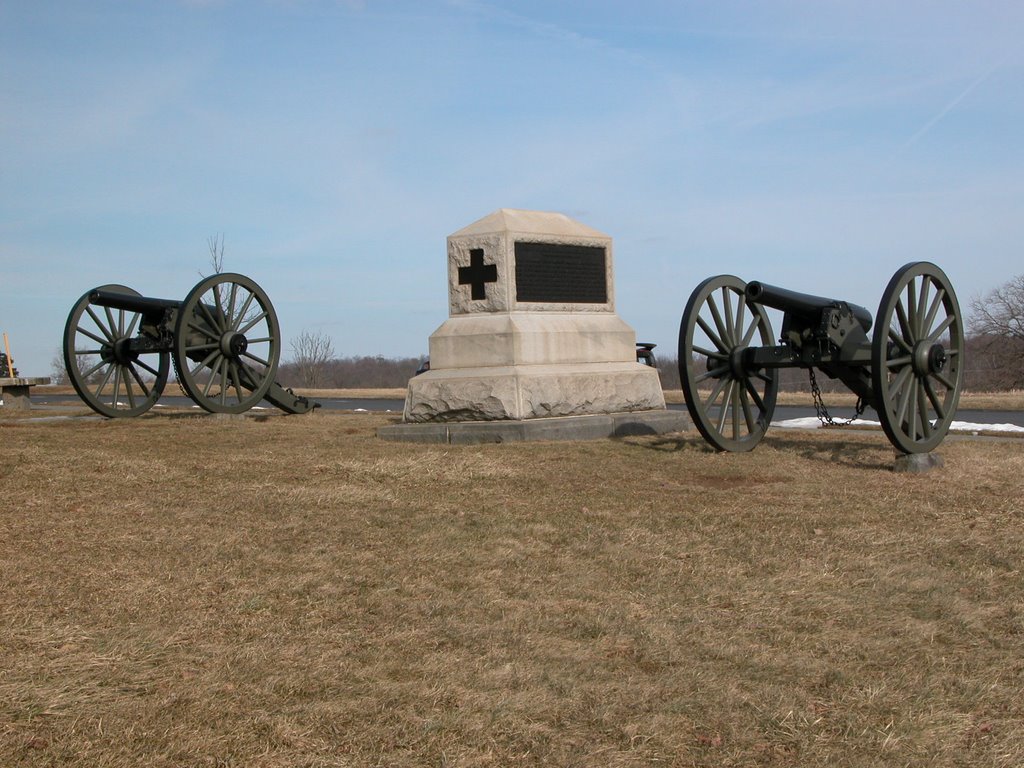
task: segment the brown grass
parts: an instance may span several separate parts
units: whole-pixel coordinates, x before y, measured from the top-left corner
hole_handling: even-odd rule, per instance
[[[127,421],[0,422],[4,446],[0,543],[0,766],[593,766],[1024,765],[1024,513],[1019,496],[1024,454],[1018,443],[949,441],[943,446],[946,468],[921,477],[892,474],[892,451],[881,434],[772,432],[752,455],[715,455],[696,436],[467,447],[394,444],[373,437],[384,417],[316,413],[309,416],[225,419],[160,413]]]

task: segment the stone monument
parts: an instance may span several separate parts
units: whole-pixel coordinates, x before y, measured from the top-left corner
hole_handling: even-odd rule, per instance
[[[612,239],[607,235],[559,213],[500,209],[447,237],[449,317],[429,338],[430,370],[410,380],[403,417],[405,423],[520,422],[566,417],[617,414],[667,414],[657,370],[636,361],[636,333],[615,313]],[[685,428],[675,412],[669,418],[674,428]]]

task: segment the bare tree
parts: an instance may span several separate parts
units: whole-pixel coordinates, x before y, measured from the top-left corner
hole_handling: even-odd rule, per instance
[[[296,368],[302,386],[315,389],[324,385],[327,364],[334,358],[334,351],[331,339],[326,334],[303,331],[299,336],[293,339],[290,343],[293,354],[293,363]]]
[[[70,384],[70,379],[66,367],[63,352],[60,348],[51,360],[51,379],[54,384]],[[79,376],[80,379],[86,378],[84,374],[94,368],[99,360],[91,354],[80,354],[75,356],[75,362],[78,368]],[[91,378],[95,379],[97,373],[93,373]]]
[[[993,385],[1002,388],[1015,388],[1024,387],[1024,274],[1020,274],[982,297],[974,297],[970,303],[971,312],[970,326],[977,351],[987,356],[987,366],[993,375],[992,380]]]
[[[976,334],[999,336],[1024,340],[1024,274],[1021,274],[980,298],[976,297],[971,300],[971,330]]]
[[[208,238],[209,263],[213,271],[213,274],[219,274],[223,272],[224,254],[224,237],[222,233]],[[206,277],[201,271],[201,276]]]
[[[322,365],[323,377],[319,386],[330,388],[404,388],[422,365],[425,359],[421,357],[397,358],[385,358],[381,356],[358,356],[356,357],[334,357]],[[297,363],[293,361],[285,361],[279,366],[277,374],[278,381],[285,387],[299,387],[304,386]]]
[[[51,361],[51,379],[53,384],[65,384],[69,383],[64,357],[62,352],[59,348]]]

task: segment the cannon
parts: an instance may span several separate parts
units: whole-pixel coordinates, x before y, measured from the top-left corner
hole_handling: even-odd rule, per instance
[[[146,297],[121,284],[104,284],[85,293],[70,310],[64,332],[63,355],[68,376],[76,392],[94,411],[108,417],[132,417],[144,413],[156,403],[164,389],[173,363],[178,384],[195,403],[211,413],[242,413],[264,400],[293,415],[306,412],[319,405],[280,386],[275,380],[280,352],[280,335],[277,315],[266,293],[252,279],[236,273],[222,273],[201,280],[182,301]]]
[[[682,316],[679,339],[679,368],[684,395],[691,418],[706,441],[720,451],[750,451],[760,442],[770,425],[777,398],[780,368],[807,368],[819,416],[830,422],[814,373],[816,369],[839,381],[858,396],[857,416],[868,407],[875,409],[885,434],[897,451],[906,454],[930,452],[942,441],[954,417],[963,382],[964,329],[955,292],[943,270],[928,262],[912,262],[899,269],[887,284],[874,319],[866,308],[843,301],[791,291],[759,282],[747,283],[730,274],[705,279],[691,294]],[[776,344],[766,307],[783,312],[781,335]]]

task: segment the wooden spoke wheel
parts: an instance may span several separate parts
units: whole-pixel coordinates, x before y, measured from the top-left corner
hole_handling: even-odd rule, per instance
[[[691,294],[681,321],[678,358],[683,391],[691,418],[705,440],[721,451],[750,451],[762,439],[771,421],[778,390],[778,370],[747,370],[744,364],[744,351],[753,343],[769,347],[774,341],[769,319],[763,307],[746,301],[744,282],[735,276],[724,275],[706,279]]]
[[[179,383],[189,396],[205,410],[217,413],[241,413],[259,404],[274,381],[280,353],[280,336],[277,316],[267,295],[254,281],[240,274],[224,273],[203,280],[189,293],[180,309],[174,336],[173,355]]]
[[[879,305],[872,347],[872,380],[877,410],[883,430],[896,448],[905,453],[921,453],[931,451],[942,441],[955,415],[963,380],[964,329],[956,296],[946,275],[939,267],[927,262],[915,262],[903,266],[890,280]]]
[[[71,310],[64,328],[63,355],[67,375],[73,387],[86,404],[96,412],[111,418],[137,416],[149,410],[160,397],[168,377],[170,356],[167,350],[149,342],[141,332],[142,315],[137,312],[94,305],[90,298],[91,291],[83,295]],[[122,293],[132,296],[140,296],[138,292],[123,285],[107,284],[96,290]]]

